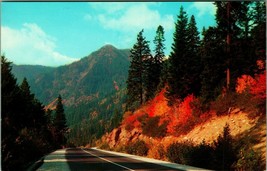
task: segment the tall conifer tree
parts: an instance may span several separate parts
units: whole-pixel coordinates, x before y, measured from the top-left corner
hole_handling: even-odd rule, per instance
[[[185,90],[184,94],[181,94],[182,97],[184,97],[188,94],[190,94],[199,95],[201,86],[200,85],[200,79],[199,72],[200,74],[202,68],[201,64],[199,48],[200,46],[200,40],[199,33],[197,29],[196,23],[194,15],[192,15],[189,22],[187,30],[187,39],[188,43],[186,55],[186,59],[184,64],[185,66],[186,72],[184,76],[185,77],[187,81],[183,83],[188,86],[188,91],[186,92]]]
[[[177,21],[175,24],[175,31],[173,37],[172,51],[169,58],[170,64],[169,72],[168,85],[166,95],[169,101],[169,104],[172,104],[175,99],[185,98],[183,92],[187,92],[189,88],[185,86],[186,78],[184,77],[186,69],[187,66],[185,64],[187,59],[186,55],[187,51],[187,46],[188,42],[187,37],[188,32],[187,31],[188,19],[187,15],[182,6],[181,6],[179,15],[178,16]]]
[[[255,54],[257,59],[262,61],[263,63],[262,68],[257,70],[262,71],[266,69],[266,2],[262,1],[253,2],[255,3],[255,5],[253,9],[253,20],[254,26],[251,32],[253,33],[251,34],[254,47]]]
[[[62,102],[62,98],[61,95],[59,95],[55,111],[55,115],[54,126],[56,130],[56,138],[59,146],[60,145],[65,145],[66,141],[65,136],[65,134],[67,130],[67,125],[65,116],[64,109]]]
[[[8,62],[6,58],[3,55],[1,58],[1,78],[2,84],[1,88],[2,92],[2,98],[1,102],[2,106],[2,119],[1,124],[2,128],[1,133],[1,146],[3,170],[24,170],[25,165],[31,161],[35,160],[51,150],[52,146],[50,133],[47,128],[47,124],[46,119],[44,113],[43,107],[34,96],[30,91],[30,87],[26,79],[25,79],[20,87],[17,85],[16,80],[11,71],[11,62]]]
[[[224,87],[226,83],[225,74],[226,69],[225,58],[224,42],[222,41],[221,41],[223,37],[222,36],[215,27],[209,27],[208,29],[203,32],[203,37],[204,35],[201,45],[201,62],[203,66],[203,67],[202,71],[200,75],[201,81],[201,96],[203,99],[205,104],[206,103],[215,99],[222,91],[223,85]]]
[[[155,93],[160,82],[160,79],[163,67],[163,59],[165,55],[164,50],[165,50],[165,46],[164,41],[165,41],[164,32],[164,28],[160,25],[159,25],[156,32],[156,35],[153,42],[154,42],[155,46],[154,52],[155,52],[154,60],[153,71],[152,75],[153,75],[155,79],[154,78],[153,90]]]
[[[47,126],[47,120],[46,115],[44,110],[44,106],[36,99],[34,94],[30,92],[30,86],[26,78],[24,78],[20,86],[20,88],[23,98],[23,100],[25,104],[25,125],[32,127],[34,127],[40,129]]]
[[[22,119],[20,101],[21,100],[20,91],[15,78],[11,71],[12,70],[11,63],[7,61],[7,59],[3,56],[1,56],[1,112],[1,150],[2,170],[10,170],[13,164],[16,159],[16,143],[15,141],[19,134],[20,129],[24,126],[18,122]]]
[[[130,51],[130,55],[131,61],[128,73],[127,86],[127,105],[128,109],[133,109],[144,102],[144,92],[145,94],[144,85],[144,79],[146,79],[146,75],[144,75],[148,72],[145,72],[146,63],[151,61],[151,56],[148,42],[143,35],[144,30],[142,30],[138,33],[137,37],[137,41],[134,45],[132,49]]]
[[[257,12],[253,11],[253,7],[255,2],[241,2],[236,1],[226,2],[220,2],[218,1],[214,3],[217,7],[216,16],[217,30],[222,37],[221,41],[225,43],[225,63],[227,67],[227,78],[225,73],[225,79],[227,79],[227,86],[231,92],[235,90],[236,80],[239,77],[243,74],[249,74],[253,75],[254,72],[257,67],[256,62],[257,58],[254,50],[253,49],[253,42],[251,37],[251,33],[252,27],[254,23],[253,18]]]

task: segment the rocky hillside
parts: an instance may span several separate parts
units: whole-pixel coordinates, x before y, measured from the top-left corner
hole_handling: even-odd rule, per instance
[[[123,124],[119,127],[113,130],[110,134],[106,134],[102,139],[102,141],[106,141],[109,146],[112,149],[118,150],[119,148],[124,146],[132,142],[139,140],[143,140],[149,144],[150,148],[149,147],[148,157],[160,159],[159,155],[157,151],[160,146],[164,146],[165,149],[171,144],[178,141],[178,142],[189,141],[195,144],[200,144],[204,141],[207,143],[212,143],[222,132],[224,127],[228,122],[230,129],[231,135],[235,137],[240,137],[244,138],[250,135],[254,140],[254,146],[255,150],[261,151],[262,156],[265,160],[266,154],[266,143],[266,119],[264,116],[258,117],[253,119],[249,118],[248,113],[243,112],[239,109],[234,109],[231,113],[219,117],[215,115],[208,120],[200,124],[195,127],[189,132],[183,135],[177,136],[173,136],[171,135],[160,138],[153,138],[149,136],[142,134],[142,129],[136,128],[129,130],[127,129],[127,125]]]
[[[128,111],[124,115],[123,121],[120,126],[104,136],[98,142],[98,147],[118,151],[143,155],[153,158],[172,161],[170,146],[177,145],[177,142],[183,145],[191,145],[195,147],[194,149],[205,148],[200,150],[212,149],[216,151],[218,147],[218,141],[222,141],[223,137],[228,134],[223,132],[229,127],[229,136],[233,139],[232,146],[235,152],[237,158],[233,166],[235,168],[242,168],[245,163],[251,162],[250,164],[243,167],[247,168],[252,166],[261,168],[265,168],[266,150],[266,96],[265,71],[250,82],[245,81],[247,77],[240,78],[236,87],[236,92],[219,96],[217,100],[211,103],[208,110],[201,111],[201,106],[198,99],[192,95],[188,95],[183,101],[178,101],[171,107],[167,105],[167,100],[164,95],[167,90],[164,89],[153,99],[133,112]],[[139,153],[140,149],[146,153]]]

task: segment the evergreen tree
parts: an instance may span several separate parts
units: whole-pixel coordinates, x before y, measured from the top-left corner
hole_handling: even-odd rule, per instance
[[[170,64],[168,59],[167,59],[163,61],[162,64],[162,68],[160,78],[160,82],[158,86],[158,91],[159,91],[166,86],[168,81],[169,75],[169,68]]]
[[[64,111],[64,107],[63,107],[61,95],[59,95],[55,111],[55,116],[54,125],[55,129],[56,139],[58,143],[58,145],[64,146],[66,142],[65,134],[68,128],[67,125]]]
[[[23,121],[22,122],[24,121],[24,125],[28,127],[34,127],[36,123],[36,120],[38,116],[36,117],[35,118],[36,112],[35,114],[33,103],[34,99],[34,95],[30,92],[30,87],[28,83],[26,78],[24,78],[20,86],[21,94],[22,92],[23,101],[25,102],[24,107],[25,105],[25,116]]]
[[[152,98],[154,95],[156,88],[156,81],[157,79],[155,75],[154,76],[155,68],[155,61],[151,54],[143,59],[143,70],[144,68],[143,75],[143,88],[144,92],[143,94],[144,98],[143,101],[145,102]]]
[[[155,55],[154,57],[155,63],[160,66],[161,66],[159,69],[162,69],[162,66],[163,59],[165,55],[164,53],[165,47],[164,40],[165,42],[164,32],[164,28],[160,25],[159,25],[156,32],[156,35],[153,42],[154,42],[155,46],[154,53],[155,51]]]
[[[154,53],[155,51],[154,62],[152,68],[153,72],[152,70],[151,76],[153,76],[153,80],[150,85],[150,91],[154,92],[154,93],[156,92],[158,87],[160,83],[161,78],[161,74],[163,67],[163,60],[165,55],[164,53],[165,47],[164,40],[165,42],[164,32],[164,28],[160,25],[159,25],[156,32],[156,35],[153,42],[154,42],[155,46]]]
[[[8,62],[6,58],[3,56],[1,56],[1,109],[2,107],[1,116],[1,151],[2,169],[5,170],[9,170],[9,167],[11,167],[14,161],[14,157],[12,156],[16,156],[16,152],[15,149],[16,145],[15,140],[18,136],[18,132],[21,126],[21,125],[18,121],[22,118],[19,112],[22,108],[20,108],[20,91],[16,82],[16,78],[14,76],[11,72],[12,68],[11,67],[11,62]]]
[[[128,73],[127,86],[127,107],[128,109],[132,109],[139,106],[137,105],[139,105],[143,104],[144,100],[144,92],[145,94],[144,87],[144,79],[147,79],[146,76],[145,68],[150,61],[151,60],[151,56],[149,47],[148,42],[143,35],[143,30],[142,30],[138,33],[137,37],[137,41],[134,45],[133,47],[130,51],[130,55],[131,61]]]
[[[47,126],[48,124],[46,116],[44,109],[44,106],[40,103],[38,99],[36,99],[34,94],[31,93],[29,84],[26,78],[24,78],[20,86],[20,89],[22,94],[23,100],[25,104],[25,119],[23,120],[27,121],[23,124],[26,126],[33,127],[39,130],[49,129],[48,128]]]
[[[181,6],[177,21],[175,24],[175,30],[174,35],[173,37],[174,41],[172,45],[172,51],[169,58],[170,64],[169,71],[168,86],[167,90],[166,95],[169,101],[169,104],[173,104],[174,99],[184,98],[180,95],[183,94],[180,92],[184,92],[187,91],[187,87],[183,86],[185,81],[183,77],[186,65],[183,65],[187,59],[185,57],[187,45],[187,28],[188,20],[186,12],[185,12]]]
[[[222,91],[223,87],[226,83],[225,74],[226,69],[225,58],[224,42],[221,41],[222,39],[221,35],[215,27],[210,27],[203,33],[204,37],[201,44],[201,51],[200,49],[201,57],[201,62],[203,66],[203,69],[200,75],[201,79],[201,97],[203,98],[204,102],[205,103],[206,103],[215,99]]]
[[[216,15],[217,27],[218,30],[222,36],[221,41],[225,43],[224,48],[225,46],[225,63],[227,67],[227,73],[231,76],[229,81],[230,85],[226,85],[231,87],[229,87],[231,91],[234,91],[235,86],[237,78],[243,74],[253,74],[256,68],[256,61],[257,59],[255,55],[255,51],[253,50],[253,46],[251,36],[251,32],[253,24],[253,13],[254,13],[251,9],[252,2],[244,2],[238,1],[240,2],[235,1],[229,2],[220,2],[218,1],[214,3],[217,7]]]
[[[254,2],[255,4],[255,5],[253,9],[253,17],[252,17],[254,25],[252,26],[254,26],[251,31],[251,35],[254,48],[255,55],[257,60],[261,60],[263,63],[262,68],[257,70],[259,71],[258,72],[265,70],[266,66],[266,2],[260,1]]]
[[[185,98],[188,94],[192,94],[199,95],[200,89],[200,81],[199,74],[201,70],[199,52],[200,41],[199,34],[197,30],[196,24],[194,16],[191,16],[189,23],[188,22],[187,16],[182,7],[181,7],[180,11],[180,15],[178,16],[178,20],[176,24],[176,29],[174,35],[174,42],[172,47],[172,51],[170,57],[170,70],[169,68],[170,76],[168,79],[168,84],[169,88],[167,90],[167,97],[170,103],[174,99],[181,99]]]
[[[20,86],[20,88],[24,96],[24,98],[30,100],[28,101],[32,101],[34,99],[34,95],[30,92],[30,87],[28,82],[26,78],[24,78]]]
[[[16,80],[11,71],[11,63],[7,61],[3,55],[1,58],[1,78],[2,84],[1,88],[2,94],[2,117],[1,124],[2,128],[1,132],[2,134],[1,138],[2,166],[3,170],[24,170],[28,163],[35,160],[39,158],[43,155],[53,149],[53,144],[51,144],[51,134],[47,128],[47,124],[42,104],[38,102],[38,101],[30,91],[30,87],[26,79],[25,79],[20,87],[17,85]]]
[[[200,85],[200,80],[199,73],[201,72],[202,68],[201,64],[199,48],[200,46],[200,40],[199,33],[196,26],[196,23],[194,15],[192,15],[189,22],[187,30],[187,39],[188,43],[186,55],[187,61],[186,59],[184,64],[186,71],[184,77],[185,77],[187,81],[183,83],[188,86],[188,91],[183,95],[181,96],[183,97],[189,94],[199,95],[201,86]]]

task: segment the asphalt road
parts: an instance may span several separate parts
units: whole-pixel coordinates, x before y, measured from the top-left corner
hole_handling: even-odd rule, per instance
[[[168,171],[175,170],[179,170],[152,163],[134,159],[124,156],[117,155],[105,152],[95,149],[91,149],[71,148],[68,149],[64,149],[58,150],[44,157],[44,158],[37,162],[37,164],[33,170],[44,171],[83,171],[94,170],[98,171],[113,170],[119,171],[120,170],[128,170],[132,171],[136,170],[140,171],[141,170],[170,170]]]

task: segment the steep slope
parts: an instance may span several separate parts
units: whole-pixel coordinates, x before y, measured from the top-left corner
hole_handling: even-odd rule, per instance
[[[139,150],[145,150],[147,147],[147,156],[152,158],[168,160],[168,148],[176,142],[192,144],[198,146],[204,142],[213,146],[215,142],[222,133],[226,125],[229,125],[230,134],[235,141],[235,148],[238,149],[236,154],[240,157],[238,161],[241,162],[245,161],[247,162],[253,158],[254,162],[261,162],[260,167],[265,167],[266,151],[266,115],[263,109],[266,104],[261,109],[259,98],[255,96],[250,97],[245,94],[238,93],[229,100],[234,101],[240,101],[229,107],[228,103],[222,104],[222,101],[215,101],[208,110],[198,116],[199,108],[197,107],[198,99],[189,94],[183,101],[178,101],[171,107],[167,105],[167,100],[164,95],[166,91],[164,88],[156,97],[133,112],[128,111],[124,114],[122,124],[110,133],[102,137],[97,144],[100,148],[103,148],[130,153],[135,153]],[[265,93],[266,88],[262,88],[258,94]],[[257,85],[250,88],[262,87],[257,81]],[[220,108],[214,107],[219,104]],[[142,141],[145,145],[138,143]],[[250,106],[254,103],[255,107]],[[245,148],[246,152],[242,153]],[[218,111],[224,111],[223,113]],[[265,75],[265,73],[260,75]],[[237,105],[239,103],[242,105]]]
[[[149,148],[148,157],[159,159],[166,159],[164,156],[160,158],[160,148],[163,148],[165,152],[169,145],[176,142],[183,142],[187,141],[191,142],[195,144],[200,144],[204,141],[208,143],[212,144],[216,139],[222,132],[226,123],[230,124],[229,125],[231,134],[234,138],[238,138],[243,141],[248,140],[252,141],[252,146],[254,150],[258,152],[261,156],[264,162],[266,158],[266,117],[263,115],[254,119],[249,118],[247,113],[241,111],[237,109],[225,116],[213,116],[207,121],[198,125],[189,132],[183,135],[177,136],[166,136],[161,139],[157,138],[153,138],[149,136],[143,134],[142,129],[136,128],[129,131],[126,125],[124,124],[117,128],[113,130],[110,134],[106,134],[102,139],[100,144],[104,142],[104,143],[108,144],[110,149],[116,150],[120,150],[127,145],[138,140],[139,141],[145,141]]]
[[[21,72],[21,70],[13,70],[14,74],[16,75],[24,74],[23,77],[29,77],[28,80],[32,91],[40,101],[46,105],[46,109],[48,108],[53,109],[55,106],[55,99],[61,94],[65,108],[66,118],[71,131],[69,135],[69,140],[76,145],[82,145],[89,142],[94,138],[98,138],[120,120],[124,106],[126,81],[128,73],[129,62],[129,50],[125,49],[121,50],[116,48],[111,45],[107,45],[103,47],[78,61],[68,65],[58,67],[48,72],[44,72],[38,71],[36,75],[31,75],[26,73],[31,73],[31,66],[25,68],[25,71]],[[114,121],[111,122],[112,117]]]
[[[125,81],[127,77],[129,62],[128,56],[129,52],[128,50],[120,50],[110,45],[106,45],[97,51],[82,59],[69,65],[61,66],[49,72],[33,77],[28,78],[31,86],[32,90],[36,95],[44,104],[48,104],[54,100],[60,93],[65,100],[65,105],[70,106],[78,103],[81,101],[90,101],[93,96],[104,96],[114,91],[114,81],[120,87],[125,87]],[[14,70],[16,76],[20,74]]]

